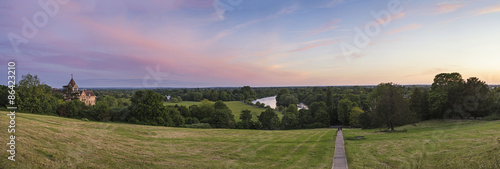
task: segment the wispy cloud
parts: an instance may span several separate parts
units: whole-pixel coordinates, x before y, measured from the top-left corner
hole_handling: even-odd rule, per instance
[[[500,12],[500,4],[498,4],[493,6],[492,6],[482,9],[477,12],[478,15],[487,14],[496,12]]]
[[[417,29],[423,27],[419,24],[413,23],[414,24],[409,24],[399,28],[394,29],[385,33],[385,35],[398,33],[401,32]]]
[[[405,17],[406,14],[403,12],[401,12],[397,14],[392,16],[390,19],[385,20],[381,19],[383,20],[376,20],[377,25],[382,25],[386,23],[390,22],[394,20],[400,19],[404,17]]]
[[[277,15],[288,14],[290,14],[298,10],[298,5],[296,4],[289,6],[282,9],[278,12],[277,11]]]
[[[332,44],[337,43],[341,40],[330,40],[325,42],[320,42],[316,43],[312,42],[312,43],[315,43],[313,44],[304,46],[297,49],[292,50],[286,53],[292,53],[299,52],[314,48],[323,46]],[[308,42],[305,44],[310,44],[311,42]]]
[[[319,7],[322,8],[331,8],[335,7],[344,2],[344,0],[332,0],[328,2],[324,5],[322,6]]]
[[[334,29],[339,27],[340,26],[336,24],[342,21],[340,19],[336,19],[326,24],[311,31],[305,36],[311,36],[324,32]]]
[[[464,4],[456,4],[446,3],[442,3],[437,5],[435,14],[441,14],[453,12],[460,8],[464,6]]]

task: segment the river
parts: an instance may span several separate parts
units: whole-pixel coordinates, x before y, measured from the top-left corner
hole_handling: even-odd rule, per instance
[[[272,97],[267,97],[258,99],[251,102],[254,104],[258,101],[261,103],[263,103],[267,106],[268,104],[271,108],[275,109],[276,107],[276,96],[270,96]],[[299,110],[303,108],[308,109],[307,105],[303,104],[304,103],[299,103],[297,106]]]

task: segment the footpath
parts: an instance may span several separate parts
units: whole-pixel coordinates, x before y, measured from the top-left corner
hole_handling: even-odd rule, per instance
[[[342,130],[338,131],[337,133],[335,147],[335,152],[334,156],[332,169],[347,169],[347,161],[345,156],[345,152],[343,135]]]

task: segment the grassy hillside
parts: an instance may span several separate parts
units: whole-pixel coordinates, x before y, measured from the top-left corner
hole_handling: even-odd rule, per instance
[[[235,117],[236,121],[241,121],[239,118],[240,114],[242,110],[247,109],[251,110],[253,114],[253,116],[252,120],[253,120],[257,121],[258,120],[257,116],[262,112],[266,110],[262,108],[259,108],[245,104],[239,101],[226,101],[228,102],[224,102],[232,111],[232,112]],[[177,105],[175,104],[181,105],[188,106],[200,104],[202,102],[188,101],[182,101],[184,102],[176,103],[164,102],[164,105]],[[282,114],[281,113],[277,113],[280,118],[282,117]]]
[[[500,121],[427,121],[419,123],[415,126],[410,125],[399,127],[400,130],[407,129],[409,132],[387,133],[380,132],[377,130],[344,129],[344,134],[346,154],[349,168],[440,168],[500,168]],[[365,136],[365,139],[355,140],[353,136]]]
[[[7,160],[6,144],[9,136],[6,129],[9,122],[6,112],[0,112],[0,124],[5,125],[0,133],[0,143],[4,145],[0,149],[0,168],[331,168],[334,151],[334,140],[335,130],[329,129],[298,130],[284,131],[241,130],[217,129],[195,129],[160,127],[118,123],[88,122],[75,119],[20,113],[16,117],[16,162]]]

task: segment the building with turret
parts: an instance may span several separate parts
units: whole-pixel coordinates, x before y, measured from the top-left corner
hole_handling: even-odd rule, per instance
[[[90,90],[84,90],[86,89],[79,90],[78,86],[74,80],[72,75],[71,79],[68,85],[63,86],[63,90],[59,90],[55,89],[54,92],[61,93],[63,96],[65,101],[69,101],[77,99],[86,104],[87,105],[95,105],[96,99],[96,95]]]

